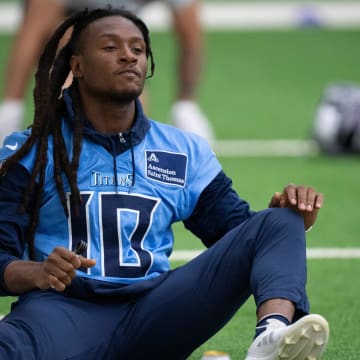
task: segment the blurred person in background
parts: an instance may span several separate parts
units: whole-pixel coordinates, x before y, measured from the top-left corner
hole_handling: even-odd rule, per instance
[[[27,0],[24,5],[24,15],[14,41],[5,72],[5,80],[3,100],[0,104],[0,143],[11,132],[21,130],[23,126],[25,107],[25,97],[27,86],[44,45],[58,24],[71,12],[86,7],[92,8],[109,4],[117,6],[122,6],[137,13],[154,0],[80,0],[76,1],[64,0]],[[174,31],[179,50],[178,55],[177,88],[175,98],[170,113],[170,121],[176,126],[184,130],[196,133],[211,142],[215,136],[211,125],[196,101],[196,94],[202,70],[203,52],[203,38],[202,29],[199,19],[199,0],[162,0],[169,8],[171,12]]]

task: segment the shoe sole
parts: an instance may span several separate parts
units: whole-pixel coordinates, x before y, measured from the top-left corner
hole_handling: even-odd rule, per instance
[[[276,356],[273,360],[316,360],[320,359],[328,341],[329,335],[329,328],[328,323],[321,315],[311,314],[300,319],[292,325],[280,341]]]

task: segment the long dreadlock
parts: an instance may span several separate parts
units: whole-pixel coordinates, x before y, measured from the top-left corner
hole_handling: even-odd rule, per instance
[[[3,163],[0,172],[0,176],[5,175],[9,168],[18,162],[28,154],[35,145],[36,149],[36,156],[27,187],[18,211],[24,212],[29,206],[30,200],[32,200],[31,218],[28,231],[29,255],[30,259],[34,259],[34,238],[39,219],[39,215],[45,178],[45,173],[47,161],[49,136],[52,136],[53,140],[54,177],[58,193],[66,216],[69,214],[62,176],[64,174],[69,184],[71,192],[71,203],[74,208],[75,214],[78,214],[81,200],[77,182],[77,174],[81,149],[83,123],[80,114],[81,104],[76,79],[72,86],[73,107],[75,116],[73,134],[73,154],[71,162],[65,146],[65,142],[61,128],[62,118],[65,111],[65,105],[62,96],[62,87],[70,72],[70,59],[78,45],[81,32],[91,23],[98,19],[110,16],[122,16],[133,22],[139,29],[143,35],[146,46],[146,55],[150,60],[150,73],[148,77],[153,76],[155,65],[151,48],[148,28],[143,21],[133,14],[124,9],[115,9],[109,6],[104,9],[96,9],[91,11],[87,9],[73,14],[59,26],[46,45],[40,58],[35,76],[35,87],[33,92],[35,109],[34,117],[30,135],[20,149]],[[72,29],[71,38],[62,49],[58,52],[59,44],[67,31]]]

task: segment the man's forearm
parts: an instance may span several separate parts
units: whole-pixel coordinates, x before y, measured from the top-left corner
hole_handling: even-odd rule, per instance
[[[41,265],[39,262],[19,260],[15,260],[10,263],[6,267],[4,273],[4,282],[7,290],[13,294],[21,294],[33,290],[37,288],[37,281],[36,283],[37,274]]]

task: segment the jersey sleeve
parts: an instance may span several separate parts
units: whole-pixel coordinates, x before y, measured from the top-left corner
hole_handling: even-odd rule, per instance
[[[250,208],[248,202],[239,197],[233,188],[231,179],[227,177],[223,171],[220,171],[214,179],[204,190],[201,194],[192,215],[184,222],[185,227],[201,239],[205,246],[209,247],[213,244],[229,231],[255,214]]]
[[[24,190],[30,176],[26,169],[20,165],[13,165],[6,174],[0,178],[0,295],[11,295],[7,290],[4,281],[4,272],[7,265],[11,262],[19,259],[23,256],[25,245],[26,230],[29,224],[29,214],[26,212],[19,212],[19,203],[21,202]]]
[[[24,144],[28,137],[30,132],[30,130],[29,129],[21,132],[15,132],[7,136],[4,141],[3,145],[0,149],[0,161],[3,161],[12,155],[17,151],[18,151],[23,144]]]
[[[195,137],[195,141],[193,141],[192,146],[188,154],[188,165],[186,177],[185,197],[187,204],[186,208],[190,211],[186,217],[190,215],[194,209],[199,198],[204,189],[208,186],[222,169],[220,162],[219,162],[207,141],[199,137]]]

